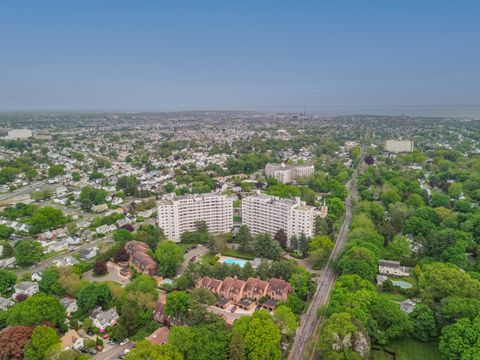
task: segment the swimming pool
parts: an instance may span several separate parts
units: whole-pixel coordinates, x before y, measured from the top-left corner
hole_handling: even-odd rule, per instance
[[[404,289],[408,289],[412,287],[412,286],[409,282],[398,280],[394,281],[392,281],[393,285],[396,286],[400,287]]]
[[[235,258],[230,257],[226,257],[220,260],[220,261],[225,264],[230,265],[237,265],[243,268],[247,262],[247,260]]]

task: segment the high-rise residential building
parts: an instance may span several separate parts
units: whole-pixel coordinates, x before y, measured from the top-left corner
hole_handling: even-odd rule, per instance
[[[294,199],[283,199],[262,194],[245,197],[242,201],[242,224],[247,225],[252,234],[268,233],[274,236],[279,229],[283,229],[287,234],[289,241],[292,236],[299,236],[303,233],[308,237],[314,236],[314,224],[316,212],[315,207],[307,205],[298,198]]]
[[[164,198],[158,201],[158,226],[162,228],[167,238],[178,242],[182,233],[196,230],[196,222],[203,221],[207,224],[209,232],[216,234],[231,232],[233,225],[233,198],[226,195],[215,193],[207,193],[207,194],[176,196],[172,195]]]
[[[409,152],[413,152],[414,145],[413,141],[409,140],[386,140],[385,145],[385,150],[391,152],[396,153]]]
[[[313,175],[314,171],[314,165],[287,165],[283,163],[279,164],[270,163],[265,166],[265,172],[267,177],[274,177],[278,181],[282,183],[290,183],[294,181],[300,177],[307,177]]]
[[[32,137],[32,131],[29,129],[14,129],[8,131],[8,135],[4,138],[8,140],[25,139]]]

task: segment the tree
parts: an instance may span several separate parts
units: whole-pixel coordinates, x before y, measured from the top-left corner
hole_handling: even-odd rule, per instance
[[[479,345],[480,337],[480,316],[472,320],[465,318],[458,320],[455,324],[449,325],[444,328],[440,337],[439,350],[442,355],[442,359],[450,360],[465,359],[476,359],[480,358],[480,349]]]
[[[119,177],[117,181],[116,186],[118,190],[123,190],[126,195],[128,196],[132,196],[136,194],[139,183],[138,179],[134,176],[133,175],[129,176],[125,176]]]
[[[0,239],[9,239],[12,234],[14,233],[14,229],[4,224],[1,224],[0,227]]]
[[[181,264],[184,258],[184,254],[183,250],[180,246],[175,243],[171,241],[164,241],[160,243],[155,251],[155,257],[158,263],[158,274],[165,276],[175,276],[177,267]]]
[[[183,360],[182,354],[175,350],[173,346],[169,344],[155,345],[151,343],[147,340],[144,340],[139,342],[135,348],[131,350],[125,358],[125,360],[153,360],[151,359],[160,360]]]
[[[446,195],[439,192],[433,192],[430,201],[431,206],[434,208],[440,207],[444,207],[448,208],[450,204],[450,200],[449,196]]]
[[[375,301],[371,307],[370,311],[372,316],[374,326],[370,326],[369,329],[370,336],[378,343],[384,345],[393,339],[400,338],[404,336],[412,330],[412,324],[408,316],[402,311],[398,305],[388,300],[379,298]]]
[[[55,345],[60,343],[60,338],[55,330],[50,327],[46,326],[37,326],[34,330],[32,334],[32,338],[25,348],[25,360],[42,360],[45,356],[48,351]]]
[[[129,255],[125,248],[122,247],[115,253],[113,258],[114,262],[125,262],[129,260]]]
[[[7,291],[8,290],[13,286],[15,285],[17,277],[16,277],[15,273],[2,269],[0,269],[0,294]]]
[[[309,246],[309,238],[302,232],[298,238],[298,249],[302,254],[305,257],[307,255]]]
[[[342,274],[358,274],[363,278],[368,280],[373,281],[376,275],[378,268],[378,262],[379,260],[371,250],[361,247],[352,247],[345,251],[341,257],[338,263],[338,267]]]
[[[27,267],[32,265],[39,261],[43,255],[43,251],[41,246],[38,242],[31,240],[21,240],[15,244],[14,251],[14,255],[16,259],[18,265],[22,267]]]
[[[386,254],[389,259],[398,260],[410,257],[412,253],[408,239],[405,237],[400,235],[396,235],[393,239],[388,245],[386,252]]]
[[[104,275],[108,273],[108,269],[107,264],[105,261],[98,260],[95,264],[93,269],[93,273],[98,276]]]
[[[294,273],[290,276],[289,282],[297,295],[305,301],[313,291],[311,278],[311,274],[302,266],[297,266]]]
[[[86,186],[82,188],[79,198],[80,205],[82,209],[87,211],[91,209],[93,205],[97,205],[105,203],[108,193],[104,190],[100,189],[94,189],[90,187]]]
[[[179,319],[186,315],[188,311],[191,299],[190,295],[184,291],[174,291],[166,295],[168,296],[166,298],[165,314],[172,316]]]
[[[38,293],[13,307],[9,311],[7,322],[10,325],[21,325],[28,326],[38,324],[40,324],[45,321],[58,325],[62,324],[66,316],[64,308],[56,297],[42,293]]]
[[[292,336],[295,332],[295,331],[298,326],[298,322],[296,317],[292,310],[288,306],[284,305],[280,305],[275,309],[273,318],[274,322],[278,324],[282,332],[283,333],[288,336]]]
[[[480,315],[480,300],[475,299],[471,298],[467,298],[454,296],[450,296],[441,300],[440,305],[440,313],[443,318],[450,322],[452,322],[461,318],[467,318],[473,319]]]
[[[235,237],[236,242],[240,244],[239,246],[239,250],[243,252],[251,252],[253,249],[253,238],[247,225],[241,225]]]
[[[242,334],[238,333],[240,332],[235,332],[232,336],[229,349],[230,350],[229,357],[230,360],[245,360],[245,346]]]
[[[191,295],[193,301],[199,304],[211,305],[215,305],[217,301],[217,298],[215,294],[209,290],[204,288],[196,288],[192,290]]]
[[[112,233],[112,237],[114,240],[116,242],[123,245],[129,241],[133,240],[134,237],[132,233],[129,231],[125,229],[119,228],[121,229],[116,230]]]
[[[280,228],[276,233],[274,237],[274,241],[275,239],[280,245],[283,249],[286,249],[287,247],[288,238],[286,233],[284,229]]]
[[[438,263],[432,263],[423,266],[418,275],[418,286],[423,302],[427,304],[437,304],[443,299],[449,296],[463,297],[476,299],[480,298],[480,282],[474,279],[467,273],[455,267],[448,264]]]
[[[373,165],[375,161],[374,157],[370,155],[368,155],[364,158],[364,162],[368,165]]]
[[[253,313],[252,317],[242,317],[234,322],[232,329],[232,336],[235,337],[237,333],[240,334],[244,342],[245,358],[249,360],[260,359],[267,359],[274,360],[281,359],[282,354],[280,349],[281,335],[279,328],[276,326],[268,312],[264,310],[260,310]]]
[[[451,198],[458,199],[461,195],[463,193],[463,189],[462,184],[458,182],[453,182],[455,183],[451,183],[448,188],[448,193]]]
[[[29,326],[11,326],[1,331],[0,332],[0,359],[6,359],[19,360],[23,359],[24,348],[28,342],[31,337],[33,330],[33,328]]]
[[[254,251],[256,256],[259,257],[266,258],[274,260],[278,259],[282,253],[282,249],[278,243],[272,239],[271,235],[267,233],[260,233],[255,238]]]
[[[59,275],[58,271],[56,267],[49,267],[42,272],[41,277],[42,277],[38,284],[39,286],[39,290],[47,294],[50,294],[60,296],[64,294],[64,290],[61,286],[59,282]]]
[[[333,241],[327,236],[318,235],[313,237],[309,244],[309,261],[311,265],[315,268],[320,268],[325,262],[329,257],[334,246]]]
[[[50,206],[46,206],[37,210],[33,215],[30,220],[30,224],[31,226],[29,230],[31,234],[37,234],[46,230],[53,229],[57,227],[65,225],[67,220],[62,211],[62,210]]]
[[[423,199],[420,195],[416,194],[412,194],[407,198],[406,203],[407,205],[416,209],[419,208],[424,207],[425,205],[425,203]]]
[[[429,306],[422,304],[417,304],[413,311],[409,314],[412,324],[412,335],[417,339],[421,341],[426,342],[433,341],[437,336],[438,331],[436,321],[433,312]]]
[[[80,310],[85,313],[97,306],[106,307],[111,298],[111,294],[108,286],[105,284],[90,283],[79,291],[77,299],[77,304]]]
[[[12,257],[13,253],[13,248],[12,246],[9,242],[0,240],[0,246],[2,249],[1,256],[0,254],[0,259],[2,259]]]
[[[323,323],[319,338],[317,345],[322,354],[322,358],[326,360],[343,359],[355,360],[356,359],[367,359],[370,352],[370,341],[365,331],[359,322],[348,313],[343,312],[333,314],[330,318]]]
[[[53,178],[64,174],[64,165],[60,164],[54,164],[56,165],[51,165],[48,170],[48,176],[49,178]]]
[[[194,326],[176,326],[171,329],[169,335],[169,343],[178,351],[182,354],[185,360],[222,360],[226,359],[229,349],[229,345],[230,337],[225,326],[225,322],[221,319],[217,318],[211,323]]]

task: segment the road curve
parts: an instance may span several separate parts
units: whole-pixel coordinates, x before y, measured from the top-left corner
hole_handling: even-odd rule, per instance
[[[322,305],[327,304],[330,291],[335,281],[336,275],[331,266],[331,262],[338,257],[346,243],[346,237],[352,218],[352,206],[354,201],[357,197],[357,189],[356,184],[358,173],[358,168],[354,173],[351,180],[347,184],[347,188],[349,193],[345,201],[345,214],[343,223],[339,231],[333,250],[325,267],[316,279],[317,289],[308,308],[306,313],[302,316],[300,324],[296,332],[293,345],[289,354],[288,360],[302,360],[303,352],[307,345],[311,337],[315,334],[319,321],[316,313],[318,308]],[[364,154],[364,147],[362,149],[359,166],[362,166]]]

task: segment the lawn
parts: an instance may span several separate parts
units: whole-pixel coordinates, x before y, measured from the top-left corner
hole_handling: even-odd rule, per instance
[[[425,343],[409,338],[404,338],[392,342],[384,347],[387,351],[395,353],[395,356],[390,355],[388,352],[384,352],[380,350],[372,352],[374,360],[440,360],[441,358],[438,348],[438,343]]]
[[[251,254],[242,252],[238,250],[230,249],[224,249],[226,250],[222,251],[222,255],[227,256],[239,258],[247,260],[253,260],[255,256]]]
[[[201,263],[204,264],[208,264],[213,265],[218,261],[218,257],[213,254],[209,253],[204,255],[201,258]]]
[[[399,293],[392,293],[380,292],[379,295],[380,298],[391,301],[396,302],[400,302],[406,300],[407,298],[406,296]]]

